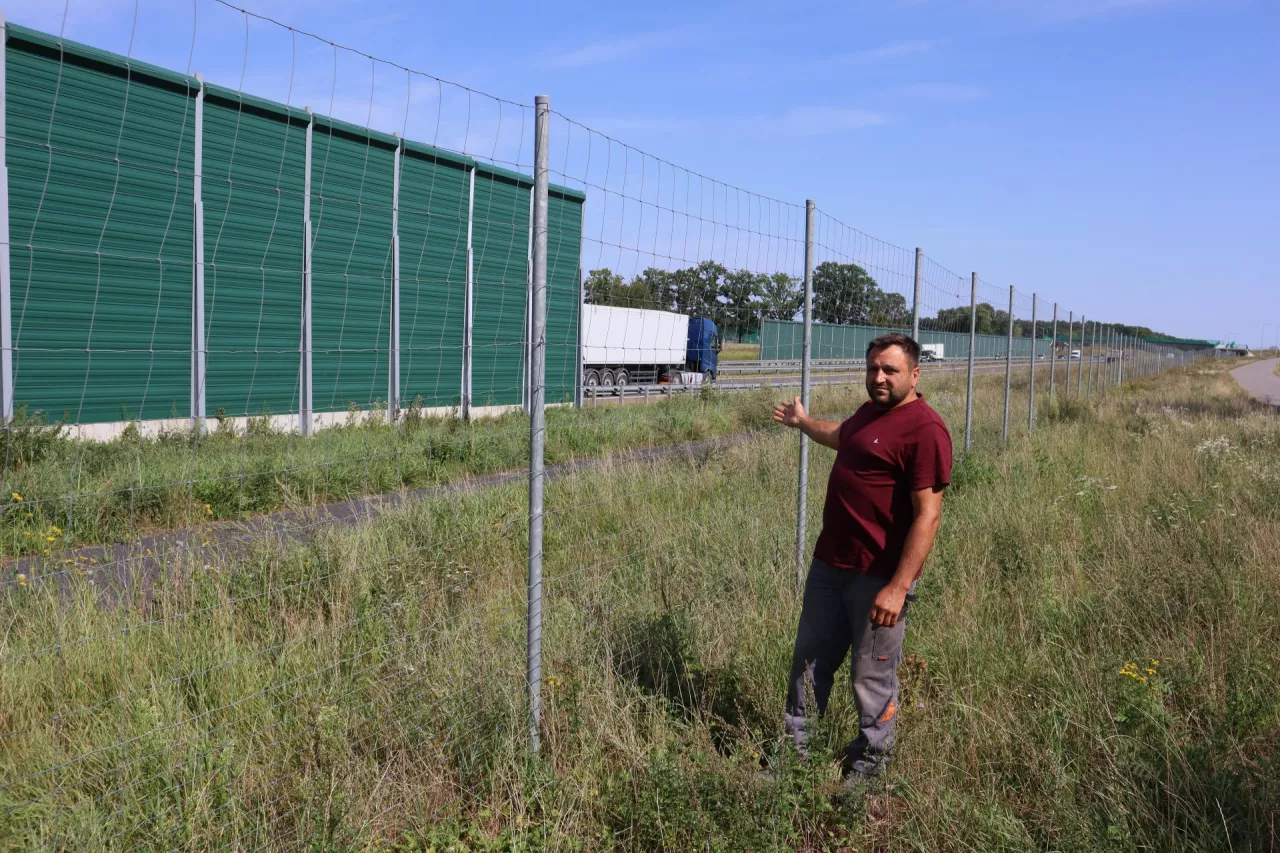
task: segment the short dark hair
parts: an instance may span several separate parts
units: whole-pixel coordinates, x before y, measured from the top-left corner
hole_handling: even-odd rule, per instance
[[[866,358],[869,360],[873,352],[893,346],[898,346],[904,351],[912,368],[918,365],[921,352],[920,344],[908,335],[901,333],[889,333],[877,337],[870,341],[866,350]]]

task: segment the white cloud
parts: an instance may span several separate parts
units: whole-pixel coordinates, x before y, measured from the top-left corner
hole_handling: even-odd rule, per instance
[[[864,63],[885,61],[928,52],[933,50],[938,42],[927,40],[906,40],[894,42],[875,48],[859,51],[845,55],[842,59],[849,63]]]
[[[777,138],[811,137],[860,130],[890,123],[890,118],[884,114],[859,109],[809,105],[790,107],[784,113],[769,115],[674,117],[597,117],[584,120],[583,124],[600,132],[624,140],[638,136],[654,138],[674,135],[723,138],[728,137]]]
[[[579,48],[546,57],[544,64],[549,67],[574,68],[630,60],[686,41],[687,34],[680,30],[665,30],[656,32],[642,33],[622,38],[596,41]]]
[[[888,118],[882,114],[858,109],[818,106],[798,106],[790,109],[783,115],[781,122],[788,135],[809,136],[825,135],[877,126],[888,123]]]
[[[951,103],[969,102],[987,97],[990,92],[979,86],[957,83],[925,82],[892,87],[884,92],[885,96],[891,98],[902,98],[920,101]]]
[[[848,53],[817,57],[806,64],[806,69],[812,72],[852,66],[882,63],[927,53],[935,49],[938,42],[930,40],[905,40],[893,42],[876,47]]]

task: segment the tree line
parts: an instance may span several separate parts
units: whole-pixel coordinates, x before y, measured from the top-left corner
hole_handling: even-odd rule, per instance
[[[629,281],[607,267],[590,271],[585,282],[586,300],[589,304],[654,309],[710,318],[716,323],[725,339],[738,338],[757,329],[763,319],[794,321],[800,312],[803,299],[803,280],[783,272],[767,274],[743,270],[730,270],[715,261],[703,261],[695,266],[671,271],[649,267]],[[814,320],[821,323],[899,326],[910,325],[910,310],[903,295],[883,291],[875,280],[860,265],[825,262],[814,268]]]
[[[629,281],[609,268],[591,269],[584,283],[585,299],[588,304],[660,310],[708,318],[716,323],[724,340],[740,339],[758,329],[762,320],[797,321],[803,302],[803,280],[782,271],[769,274],[730,269],[712,260],[685,268],[667,271],[650,266]],[[845,325],[865,325],[907,328],[911,326],[911,309],[904,295],[884,291],[866,269],[856,264],[827,261],[815,266],[813,278],[814,322]],[[934,317],[920,317],[921,330],[969,332],[971,311],[968,306],[940,309]],[[986,302],[977,304],[977,334],[1007,335],[1010,314]],[[1098,327],[1133,337],[1162,337],[1147,327],[1107,323]],[[1081,324],[1059,320],[1059,339],[1080,339]],[[1014,337],[1031,337],[1031,319],[1014,317]],[[1051,320],[1037,318],[1036,338],[1051,336]]]

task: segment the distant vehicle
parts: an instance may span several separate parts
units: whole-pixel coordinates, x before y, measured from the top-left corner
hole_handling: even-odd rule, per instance
[[[668,382],[683,384],[711,383],[718,374],[718,355],[722,346],[714,321],[664,311],[583,304],[582,311],[583,386],[587,388],[604,387],[624,387],[631,384]]]
[[[1043,354],[1040,354],[1036,356],[1038,360],[1046,360],[1047,356]]]
[[[1069,355],[1070,359],[1081,359],[1081,351],[1078,349],[1072,349]]]
[[[923,363],[932,362],[941,362],[945,360],[944,351],[945,345],[940,343],[922,344],[921,347],[920,361]]]

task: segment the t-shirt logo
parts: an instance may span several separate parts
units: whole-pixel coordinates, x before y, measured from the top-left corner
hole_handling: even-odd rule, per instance
[[[873,440],[873,444],[878,444],[879,440],[878,437]]]

